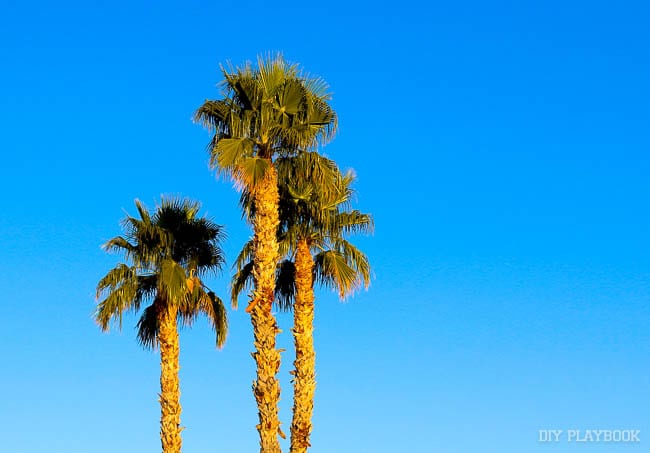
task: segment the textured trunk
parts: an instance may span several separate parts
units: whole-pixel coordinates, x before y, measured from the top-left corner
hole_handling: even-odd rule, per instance
[[[294,321],[293,332],[296,357],[294,363],[294,393],[293,416],[291,428],[291,453],[305,453],[310,445],[309,438],[312,428],[313,403],[315,388],[315,355],[313,341],[314,302],[313,281],[313,271],[314,263],[309,246],[306,240],[299,240],[297,247],[295,262],[295,278],[296,290],[294,306]]]
[[[257,369],[256,379],[253,384],[253,391],[258,407],[259,423],[257,427],[260,437],[260,453],[281,453],[278,435],[285,436],[281,433],[278,412],[278,405],[280,397],[280,387],[276,377],[280,364],[280,351],[276,349],[276,336],[279,330],[271,310],[274,297],[275,279],[275,272],[278,259],[277,228],[279,223],[278,214],[279,197],[277,183],[277,172],[271,164],[267,170],[263,180],[254,191],[255,215],[253,220],[254,236],[254,266],[253,273],[255,284],[253,299],[249,307],[253,329],[255,351],[252,355],[256,363]]]
[[[181,436],[180,417],[181,411],[179,381],[179,336],[177,326],[176,310],[163,309],[160,320],[159,333],[161,364],[161,374],[160,379],[161,391],[160,395],[161,413],[161,440],[163,453],[180,453],[182,444]]]

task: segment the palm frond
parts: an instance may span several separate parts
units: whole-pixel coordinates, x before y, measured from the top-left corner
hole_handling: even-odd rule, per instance
[[[244,245],[238,255],[233,266],[234,269],[239,270],[241,269],[253,260],[254,252],[254,243],[253,239],[249,239]]]
[[[188,276],[185,269],[179,264],[173,260],[168,258],[162,261],[159,272],[159,281],[158,290],[163,296],[167,303],[177,304],[188,292],[187,281]]]
[[[100,327],[103,331],[108,331],[111,319],[117,319],[119,327],[121,330],[123,313],[133,309],[138,309],[140,300],[136,297],[138,289],[138,282],[133,269],[125,265],[121,264],[109,272],[99,283],[97,289],[97,296],[98,300],[106,291],[109,294],[102,300],[98,304],[95,311],[95,318]]]
[[[354,271],[358,278],[360,285],[367,289],[369,287],[372,274],[370,263],[367,255],[360,250],[347,240],[340,237],[335,244],[335,249],[339,250],[341,254],[349,265]]]
[[[139,274],[137,277],[137,288],[136,292],[135,301],[138,302],[137,307],[135,310],[139,309],[139,305],[141,301],[154,299],[157,291],[158,279],[158,274]]]
[[[203,296],[200,300],[200,309],[206,316],[216,334],[216,344],[219,349],[224,345],[226,339],[228,328],[227,312],[222,300],[212,291],[203,292]]]
[[[230,116],[234,107],[228,99],[223,99],[221,100],[206,100],[194,114],[194,121],[200,124],[211,131],[224,133],[229,132],[224,128],[227,124]]]
[[[234,174],[244,159],[253,157],[254,153],[254,147],[255,143],[249,138],[241,138],[225,138],[218,141],[213,150],[210,163],[212,169],[214,169],[218,172],[222,171]]]
[[[360,280],[354,269],[350,265],[345,258],[342,253],[332,250],[328,250],[318,254],[315,258],[315,281],[326,287],[336,290],[340,298],[344,299],[346,295],[354,292],[360,286]]]
[[[293,261],[289,260],[284,260],[279,263],[276,273],[275,301],[281,311],[287,311],[291,310],[295,296],[296,291],[295,282],[295,265]]]
[[[374,232],[374,222],[371,215],[363,213],[357,210],[351,210],[353,211],[340,212],[333,216],[330,228],[337,236],[341,233],[345,234],[364,233],[366,234]]]
[[[142,314],[136,326],[137,330],[137,338],[139,343],[146,349],[155,349],[158,345],[159,319],[158,313],[159,309],[157,308],[156,303],[154,303],[144,309]]]
[[[96,298],[99,298],[103,292],[107,290],[111,291],[115,289],[126,281],[128,281],[134,278],[136,274],[135,269],[123,263],[121,263],[109,271],[98,283],[96,291]]]
[[[113,252],[122,253],[127,256],[131,256],[137,250],[136,246],[132,244],[125,238],[121,236],[119,236],[111,239],[102,245],[102,249],[108,252]]]
[[[250,290],[253,286],[253,262],[251,261],[238,268],[231,281],[231,306],[236,309],[238,305],[238,299],[241,293],[246,290]]]
[[[235,181],[239,183],[243,189],[243,187],[252,188],[257,186],[263,179],[271,163],[268,159],[260,157],[245,157],[240,161],[238,165],[234,170],[234,175]]]

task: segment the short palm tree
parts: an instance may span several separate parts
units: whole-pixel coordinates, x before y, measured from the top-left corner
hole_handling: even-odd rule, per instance
[[[277,238],[279,199],[275,160],[279,157],[291,156],[313,148],[331,139],[336,129],[336,115],[327,102],[330,98],[322,80],[305,76],[295,65],[290,65],[279,55],[275,57],[259,58],[257,68],[253,68],[250,63],[241,67],[222,69],[224,80],[222,84],[222,99],[206,101],[196,112],[195,119],[215,133],[209,145],[211,168],[230,177],[238,187],[247,190],[255,207],[255,214],[249,217],[253,228],[252,272],[254,283],[250,302],[246,310],[250,314],[253,328],[255,351],[253,355],[257,368],[253,391],[258,409],[261,453],[281,453],[278,436],[283,436],[278,415],[280,388],[276,376],[280,363],[280,352],[276,347],[277,324],[271,310],[274,298],[275,284],[274,275],[279,256]]]
[[[352,191],[350,187],[354,178],[351,173],[341,175],[333,162],[313,154],[306,154],[277,161],[280,185],[280,226],[278,233],[280,248],[285,259],[276,267],[276,299],[282,309],[294,309],[293,333],[296,357],[294,363],[294,394],[293,417],[291,427],[291,453],[305,453],[310,445],[311,424],[315,386],[315,353],[313,343],[314,298],[314,282],[335,289],[343,299],[361,286],[368,286],[370,279],[370,266],[366,256],[346,239],[350,233],[371,231],[373,226],[372,217],[355,210],[348,210]],[[233,279],[232,290],[232,299],[235,304],[237,297],[250,283],[252,272],[252,242],[243,248],[236,262],[237,271]],[[323,180],[313,173],[322,174],[324,168],[330,179],[328,184],[317,184],[313,182]],[[244,206],[253,207],[245,195],[241,200]]]
[[[220,244],[224,237],[223,227],[197,215],[201,205],[187,199],[164,199],[152,216],[141,202],[135,200],[139,218],[127,216],[122,223],[125,234],[109,240],[104,246],[105,251],[122,253],[127,263],[119,263],[98,282],[97,290],[98,304],[94,315],[102,331],[108,331],[112,320],[117,320],[121,329],[123,314],[128,311],[138,312],[146,304],[138,323],[138,340],[145,348],[160,349],[161,364],[160,391],[161,417],[161,440],[163,453],[179,453],[182,445],[180,419],[181,412],[179,382],[179,344],[178,321],[188,325],[200,314],[206,314],[216,332],[217,347],[223,346],[227,332],[226,310],[221,300],[201,280],[207,273],[219,271],[224,263],[224,256]]]

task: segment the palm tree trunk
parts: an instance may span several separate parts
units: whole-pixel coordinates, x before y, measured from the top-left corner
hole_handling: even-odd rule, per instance
[[[291,453],[305,453],[310,445],[309,439],[312,428],[313,401],[316,383],[315,378],[315,354],[313,342],[314,303],[313,280],[313,271],[314,263],[309,246],[306,240],[300,239],[297,245],[295,264],[295,278],[296,290],[294,308],[294,321],[293,332],[296,357],[294,363],[294,393],[293,416],[291,428]]]
[[[161,440],[163,453],[180,453],[182,444],[180,421],[181,408],[180,401],[179,374],[179,336],[177,326],[176,310],[164,308],[161,314],[159,329],[159,333],[161,364],[161,374],[160,379],[161,391],[159,400],[161,405]]]
[[[257,369],[256,379],[252,386],[258,408],[259,422],[257,426],[260,437],[260,453],[281,453],[278,435],[285,436],[281,431],[278,413],[278,405],[280,397],[280,387],[276,375],[280,366],[280,351],[276,349],[276,336],[279,330],[271,310],[274,297],[275,281],[275,271],[278,259],[277,228],[279,224],[278,211],[279,199],[277,181],[277,172],[271,164],[258,187],[253,191],[255,210],[253,222],[254,236],[254,264],[253,273],[255,284],[252,301],[249,307],[253,329],[255,351],[252,355],[256,363]]]

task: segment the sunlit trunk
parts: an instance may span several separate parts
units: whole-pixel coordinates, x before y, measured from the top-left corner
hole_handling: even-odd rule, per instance
[[[161,389],[160,397],[161,413],[161,440],[163,453],[180,453],[182,444],[180,421],[181,408],[180,401],[179,374],[179,336],[177,326],[176,310],[166,308],[160,315],[159,334],[161,365],[160,385]]]
[[[295,278],[296,290],[294,306],[294,321],[293,332],[296,357],[294,363],[294,393],[293,416],[291,428],[291,453],[304,453],[310,445],[309,439],[312,428],[312,418],[315,387],[315,354],[313,340],[314,303],[313,280],[313,273],[314,263],[308,243],[304,240],[299,240],[295,260]]]
[[[275,283],[275,271],[278,259],[277,227],[279,223],[278,214],[279,197],[277,183],[277,172],[271,164],[259,185],[253,192],[254,196],[255,214],[253,221],[254,237],[254,266],[253,273],[255,284],[252,301],[246,311],[250,311],[253,330],[255,351],[252,355],[256,363],[257,369],[256,379],[252,386],[258,408],[259,422],[257,426],[260,437],[260,453],[281,453],[278,435],[282,435],[278,413],[278,405],[280,397],[280,387],[276,376],[280,366],[280,353],[276,348],[276,336],[279,331],[272,311]]]

